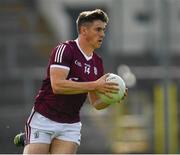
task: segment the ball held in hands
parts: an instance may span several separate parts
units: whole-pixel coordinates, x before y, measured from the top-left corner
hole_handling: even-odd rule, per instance
[[[101,93],[97,93],[97,94],[100,98],[102,101],[103,102],[107,103],[108,104],[113,104],[119,102],[123,99],[124,95],[125,95],[126,87],[124,80],[119,76],[115,74],[111,73],[110,73],[108,77],[106,78],[106,82],[113,82],[118,83],[119,87],[119,89],[118,93],[107,93],[109,94],[108,96],[106,95]],[[110,96],[112,97],[107,97]]]

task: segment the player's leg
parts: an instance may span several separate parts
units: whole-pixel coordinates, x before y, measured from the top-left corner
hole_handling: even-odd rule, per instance
[[[67,124],[69,123],[59,123],[57,127],[57,129],[60,128],[64,129],[58,132],[60,133],[56,133],[60,136],[57,136],[52,140],[50,148],[50,153],[63,154],[73,154],[77,152],[77,149],[80,144],[81,136],[81,132],[80,134],[81,129],[81,125],[82,126],[80,122],[76,122],[78,123]]]
[[[30,130],[26,131],[26,147],[25,145],[23,153],[26,154],[49,154],[51,139],[52,141],[51,136],[53,135],[43,130],[34,128],[30,128]]]
[[[17,146],[24,146],[26,147],[24,149],[24,154],[30,154],[39,153],[37,154],[41,153],[46,154],[44,153],[49,153],[49,144],[35,144],[37,143],[33,144],[29,144],[27,145],[25,146],[25,142],[25,133],[20,133],[16,135],[14,139],[14,144]]]
[[[34,143],[26,145],[24,149],[23,154],[49,154],[49,149],[50,145],[48,144]]]
[[[33,110],[27,122],[26,123],[25,130],[26,136],[25,140],[26,139],[25,143],[26,145],[23,152],[25,154],[49,154],[50,146],[50,144],[52,140],[53,131],[49,130],[53,127],[52,126],[48,121],[47,118],[46,118]]]
[[[55,140],[54,138],[51,144],[50,151],[51,154],[75,154],[77,152],[78,144],[74,142],[61,140],[55,138]]]

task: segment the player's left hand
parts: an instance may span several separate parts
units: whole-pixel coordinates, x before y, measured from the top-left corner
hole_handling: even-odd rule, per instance
[[[124,95],[120,101],[117,103],[120,103],[121,104],[122,102],[123,104],[128,95],[128,90],[127,86],[124,94]]]

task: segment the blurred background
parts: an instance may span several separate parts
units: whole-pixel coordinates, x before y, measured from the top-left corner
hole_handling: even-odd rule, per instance
[[[104,10],[108,13],[110,20],[103,45],[101,49],[97,50],[104,60],[106,72],[112,72],[118,74],[124,79],[129,90],[129,94],[125,104],[113,105],[107,109],[100,111],[94,110],[87,102],[81,110],[82,124],[82,141],[78,153],[167,153],[180,153],[179,137],[179,125],[180,109],[179,105],[180,99],[179,95],[180,81],[180,0],[50,0],[0,0],[0,108],[0,153],[22,153],[22,148],[17,148],[13,143],[13,139],[16,134],[24,131],[24,124],[28,116],[33,105],[34,99],[44,77],[48,60],[51,50],[58,42],[77,38],[75,19],[81,11],[99,8]]]

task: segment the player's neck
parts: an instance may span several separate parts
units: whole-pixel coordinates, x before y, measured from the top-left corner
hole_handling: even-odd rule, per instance
[[[80,47],[84,54],[86,54],[88,56],[92,56],[94,49],[93,48],[89,46],[89,44],[86,40],[81,38],[82,37],[78,37],[78,42]]]

